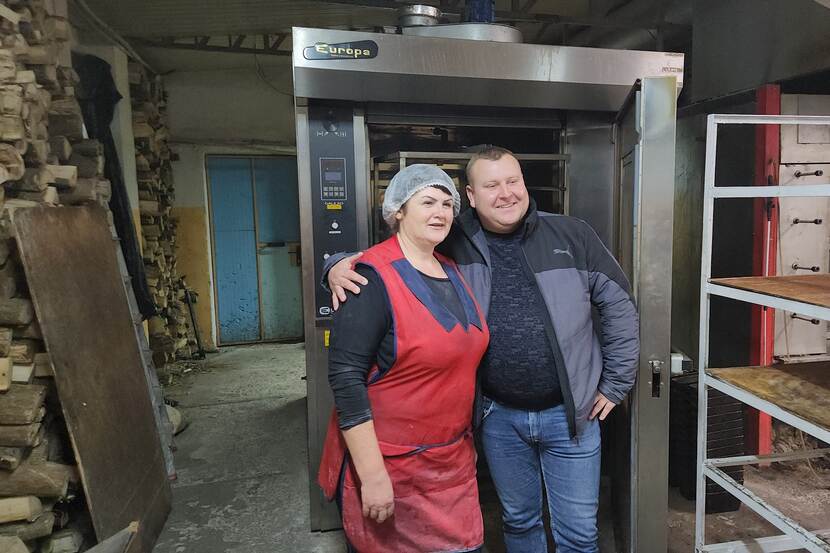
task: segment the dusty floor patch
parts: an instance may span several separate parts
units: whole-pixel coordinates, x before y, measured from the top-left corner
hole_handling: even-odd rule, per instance
[[[176,440],[178,450],[175,455],[178,479],[174,486],[173,511],[155,549],[155,553],[331,553],[344,551],[340,532],[322,534],[309,532],[304,350],[302,344],[289,345],[262,345],[228,348],[210,358],[200,367],[193,367],[188,371],[177,371],[173,386],[166,389],[168,396],[176,400],[191,424]]]

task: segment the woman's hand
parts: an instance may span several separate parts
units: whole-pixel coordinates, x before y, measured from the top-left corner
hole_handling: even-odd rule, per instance
[[[350,291],[355,294],[360,294],[360,285],[365,286],[369,281],[354,270],[354,266],[356,262],[364,253],[360,252],[345,258],[338,262],[329,270],[328,277],[328,283],[329,287],[332,292],[332,306],[335,311],[339,308],[340,304],[347,300],[346,290]]]
[[[379,523],[382,523],[393,515],[394,511],[394,497],[392,484],[387,471],[384,469],[374,473],[371,477],[362,481],[361,491],[363,515],[372,519]]]

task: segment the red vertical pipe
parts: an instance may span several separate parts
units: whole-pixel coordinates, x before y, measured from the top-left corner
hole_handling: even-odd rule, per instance
[[[778,223],[779,217],[778,202],[777,198],[756,198],[754,207],[753,244],[753,274],[760,276],[773,276],[777,274]],[[760,185],[779,185],[780,146],[780,125],[756,125],[755,182]],[[752,312],[751,327],[750,361],[754,365],[770,365],[773,360],[775,334],[773,309],[755,305]],[[772,438],[771,416],[750,408],[747,417],[747,448],[749,453],[771,454]],[[776,85],[764,85],[756,90],[756,114],[780,115],[780,87]]]

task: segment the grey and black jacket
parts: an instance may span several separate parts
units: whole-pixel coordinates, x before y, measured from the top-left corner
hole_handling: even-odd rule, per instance
[[[547,308],[546,331],[553,353],[572,435],[579,435],[587,422],[598,390],[610,400],[619,405],[635,383],[639,353],[639,320],[629,284],[619,265],[590,226],[580,219],[537,211],[532,200],[525,220],[521,247],[524,254],[525,268],[532,273],[539,299]],[[487,242],[475,211],[470,208],[459,216],[448,237],[438,248],[439,252],[454,259],[486,316],[491,298],[491,267]],[[597,316],[596,329],[591,315],[595,309]]]
[[[538,300],[546,306],[546,332],[552,349],[572,436],[580,435],[587,422],[598,390],[617,405],[623,400],[635,383],[639,353],[639,320],[629,284],[620,267],[591,227],[581,219],[537,211],[532,199],[525,219],[521,245],[526,268],[537,285]],[[436,248],[441,253],[454,259],[486,316],[489,309],[492,281],[488,245],[475,211],[469,208],[457,218],[446,240]],[[347,254],[330,256],[325,265],[325,272]],[[481,401],[477,401],[474,422],[481,421]],[[598,315],[595,329],[593,311]]]

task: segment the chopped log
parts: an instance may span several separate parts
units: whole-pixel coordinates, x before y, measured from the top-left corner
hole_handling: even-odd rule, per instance
[[[162,233],[162,228],[158,225],[142,225],[142,233],[144,237],[151,238],[155,238],[160,237]]]
[[[32,495],[42,497],[65,497],[70,480],[76,481],[75,467],[68,465],[47,462],[33,463],[27,460],[20,464],[14,472],[0,472],[0,496],[19,495]]]
[[[0,359],[0,392],[5,392],[10,389],[12,385],[13,365],[10,358],[4,357]]]
[[[32,304],[30,300],[23,298],[12,298],[8,299],[0,299],[0,325],[25,325],[30,323],[34,316],[34,312]]]
[[[17,180],[22,178],[25,172],[25,168],[23,158],[13,145],[6,144],[0,144],[0,163],[6,172],[6,180]]]
[[[68,86],[73,86],[80,82],[80,78],[76,71],[71,67],[71,64],[63,64],[63,66],[58,68],[58,77],[61,82],[62,83]]]
[[[34,92],[34,99],[39,106],[43,109],[45,114],[51,111],[52,105],[53,100],[51,92],[43,87],[37,86]]]
[[[22,140],[25,136],[25,130],[21,116],[0,116],[0,140],[7,141],[11,141]]]
[[[37,320],[33,320],[29,325],[13,327],[13,337],[19,339],[33,339],[42,341],[43,339],[42,331]]]
[[[29,549],[19,537],[4,536],[0,536],[0,550],[4,553],[30,553]]]
[[[12,497],[0,499],[0,523],[22,521],[26,520],[31,521],[43,512],[43,507],[41,501],[36,497],[28,496],[26,497]]]
[[[0,5],[0,17],[12,23],[12,25],[17,26],[20,20],[20,15],[18,14],[8,7],[4,5]]]
[[[0,52],[0,82],[12,82],[16,79],[17,73],[17,67],[15,61],[15,55],[10,49],[2,49]]]
[[[30,66],[35,75],[36,82],[52,90],[58,90],[59,86],[57,66],[52,64],[53,65],[32,65]]]
[[[74,147],[72,156],[70,157],[69,164],[77,166],[77,176],[83,178],[94,178],[103,175],[105,162],[103,155],[99,155],[94,157],[89,157],[82,155],[78,149]]]
[[[139,200],[139,205],[140,213],[143,215],[160,216],[161,214],[159,207],[159,202],[152,200]]]
[[[15,364],[34,364],[34,355],[42,346],[39,342],[29,339],[24,339],[22,340],[14,340],[12,344],[10,356]]]
[[[57,114],[65,115],[70,114],[81,115],[81,108],[76,98],[74,96],[70,97],[54,98],[50,110],[50,115]]]
[[[44,44],[42,45],[30,45],[25,53],[18,56],[21,62],[33,65],[43,65],[54,64],[57,57],[57,47],[53,44]]]
[[[47,186],[44,190],[37,192],[19,192],[16,197],[20,199],[53,205],[57,205],[60,203],[58,189],[53,186]]]
[[[77,166],[72,165],[48,165],[47,167],[54,177],[54,183],[57,188],[71,188],[75,187],[77,183],[77,179],[79,175]]]
[[[5,536],[15,536],[24,541],[32,541],[50,535],[55,524],[55,514],[52,512],[44,512],[31,522],[16,522],[0,524],[0,535]]]
[[[8,262],[0,268],[0,298],[8,299],[12,298],[17,294],[19,274],[16,264],[13,262]]]
[[[15,470],[20,464],[24,454],[25,449],[18,447],[0,447],[0,469],[10,471]],[[0,535],[4,535],[1,529],[0,531]]]
[[[39,553],[77,553],[83,544],[84,540],[81,532],[73,528],[67,528],[54,533],[43,541],[40,547]]]
[[[67,162],[71,156],[73,151],[73,148],[69,141],[63,136],[50,136],[49,143],[51,153],[55,154],[59,160],[63,163]]]
[[[54,41],[64,42],[70,40],[70,26],[68,21],[62,17],[48,17],[45,22],[44,26],[44,30]]]
[[[66,114],[58,113],[49,113],[48,122],[50,133],[57,135],[63,135],[71,141],[79,141],[84,139],[84,126],[82,117],[80,113],[70,113]]]
[[[29,140],[48,140],[49,131],[45,120],[34,126],[25,128],[27,132],[26,137]]]
[[[19,364],[13,363],[12,368],[12,383],[29,384],[33,381],[34,375],[34,363],[26,364]]]
[[[86,139],[75,144],[72,148],[73,152],[87,157],[103,156],[103,148],[101,143],[96,139]]]
[[[150,138],[154,137],[155,131],[152,126],[147,123],[139,122],[140,123],[133,122],[133,130],[134,138],[138,139],[145,138]]]
[[[30,166],[39,166],[47,163],[47,161],[49,154],[49,143],[45,140],[36,140],[28,141],[28,148],[25,155],[26,164]]]
[[[43,167],[25,168],[24,176],[19,180],[12,182],[10,186],[11,190],[30,192],[41,192],[47,188],[53,178],[50,172]]]
[[[108,203],[111,199],[112,195],[112,189],[111,184],[109,180],[101,178],[96,181],[96,189],[99,202],[103,205],[108,205]]]
[[[13,329],[6,327],[0,327],[0,357],[8,357],[10,353],[13,336]]]
[[[100,200],[104,200],[108,201],[111,195],[111,190],[109,181],[105,179],[95,178],[78,178],[76,188],[64,191],[60,191],[60,201],[65,204],[72,205],[96,202]]]
[[[0,396],[0,425],[20,425],[38,422],[42,419],[42,409],[47,387],[34,384],[28,385],[13,384],[9,390]]]
[[[14,82],[18,84],[24,84],[35,83],[37,81],[35,72],[31,70],[17,70],[15,77]]]
[[[24,425],[0,425],[0,446],[19,447],[30,447],[36,445],[39,437],[38,434],[41,428],[41,422]]]
[[[29,46],[24,36],[20,33],[14,33],[2,37],[3,46],[11,51],[15,56],[24,55],[28,49]]]
[[[2,85],[0,88],[0,112],[4,115],[17,116],[21,116],[24,104],[23,101],[23,88],[17,85]]]
[[[11,272],[0,269],[0,298],[13,298],[17,293],[17,275]],[[9,263],[5,264],[9,266]]]
[[[54,369],[50,355],[46,352],[36,353],[34,362],[35,366],[35,378],[50,378],[54,376]]]
[[[155,316],[150,318],[148,322],[149,332],[152,335],[162,335],[166,334],[166,323],[165,319],[159,316]]]

